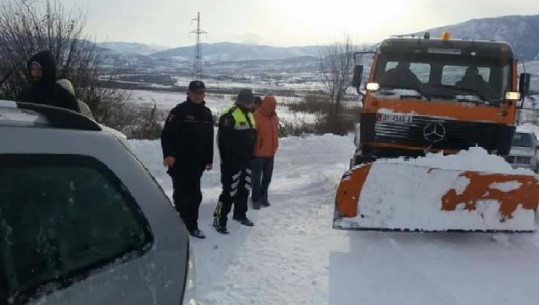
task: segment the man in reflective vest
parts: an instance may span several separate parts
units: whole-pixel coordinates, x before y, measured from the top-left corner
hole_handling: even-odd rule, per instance
[[[230,108],[219,118],[219,122],[217,138],[221,162],[221,175],[222,191],[216,208],[214,214],[214,222],[213,224],[217,231],[223,234],[227,234],[227,216],[234,203],[233,219],[246,226],[253,226],[253,223],[247,217],[247,204],[251,183],[251,175],[250,162],[253,158],[254,148],[256,141],[256,130],[255,121],[252,111],[253,103],[255,98],[251,90],[244,89],[239,92],[236,100],[235,105]]]

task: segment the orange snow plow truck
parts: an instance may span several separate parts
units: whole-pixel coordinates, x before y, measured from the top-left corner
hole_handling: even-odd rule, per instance
[[[529,92],[530,74],[517,75],[517,61],[512,47],[506,42],[452,39],[445,31],[440,39],[434,39],[429,36],[389,38],[381,43],[373,54],[368,80],[362,84],[363,65],[357,60],[367,52],[356,53],[353,85],[362,97],[362,108],[359,127],[356,131],[356,151],[351,161],[351,169],[344,174],[337,191],[333,224],[334,229],[360,230],[522,232],[535,231],[535,215],[539,199],[539,181],[533,173],[522,170],[499,170],[499,166],[488,169],[474,170],[473,165],[448,167],[444,161],[478,149],[488,157],[506,165],[502,157],[509,155],[520,101]],[[435,163],[426,165],[414,161],[436,157]]]

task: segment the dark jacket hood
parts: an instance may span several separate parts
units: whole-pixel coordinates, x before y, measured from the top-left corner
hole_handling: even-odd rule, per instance
[[[42,77],[38,82],[56,82],[56,62],[53,55],[50,51],[43,51],[38,53],[31,57],[31,59],[27,63],[28,71],[30,74],[30,69],[33,62],[37,62],[42,68],[43,73]]]

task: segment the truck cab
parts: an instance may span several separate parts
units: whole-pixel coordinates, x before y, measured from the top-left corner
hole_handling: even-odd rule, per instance
[[[357,65],[354,74],[354,84],[362,96],[363,105],[356,152],[351,166],[373,161],[378,158],[417,157],[429,152],[455,153],[473,146],[480,146],[492,153],[508,156],[515,128],[517,103],[529,88],[529,76],[521,75],[521,88],[518,87],[517,64],[515,53],[510,45],[504,42],[451,39],[449,33],[445,32],[440,39],[420,38],[390,38],[383,41],[375,52],[367,81],[360,88],[363,65]]]

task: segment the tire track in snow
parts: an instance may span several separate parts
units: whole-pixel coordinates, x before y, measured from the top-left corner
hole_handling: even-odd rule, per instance
[[[283,162],[276,167],[276,175],[272,184],[275,189],[269,193],[273,206],[256,212],[258,221],[228,270],[225,279],[221,279],[220,289],[212,291],[201,300],[207,304],[329,304],[329,250],[332,244],[339,244],[339,240],[344,242],[346,233],[332,230],[331,225],[334,197],[338,180],[345,168],[334,166],[334,161],[327,167],[318,165],[317,169],[312,170],[312,164],[293,167],[295,171],[288,171],[284,168],[290,168],[290,162]],[[312,171],[308,174],[304,173],[308,167]],[[256,263],[253,267],[253,257],[257,257]],[[248,298],[240,296],[254,296]]]

